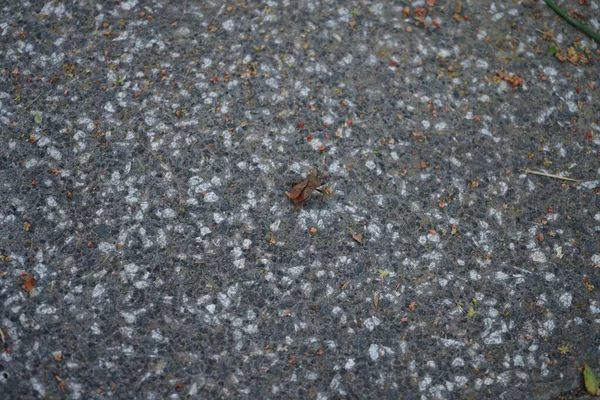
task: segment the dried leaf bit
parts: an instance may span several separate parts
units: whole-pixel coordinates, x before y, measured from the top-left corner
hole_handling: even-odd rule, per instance
[[[36,279],[34,278],[33,274],[27,273],[23,273],[22,275],[21,273],[21,278],[25,280],[25,281],[22,287],[25,291],[30,292],[34,289],[36,283]]]
[[[294,186],[291,191],[285,193],[288,198],[295,204],[299,204],[303,203],[308,200],[314,191],[323,184],[323,173],[319,173],[318,171],[315,173],[311,172],[306,178]]]
[[[409,305],[408,307],[411,312],[414,312],[417,306],[417,303],[414,301],[412,301]]]

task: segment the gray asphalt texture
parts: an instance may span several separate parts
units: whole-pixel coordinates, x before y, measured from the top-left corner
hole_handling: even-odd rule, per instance
[[[398,1],[68,1],[5,2],[0,11],[0,324],[0,397],[4,399],[172,399],[203,398],[294,399],[545,399],[586,397],[580,368],[585,362],[600,376],[600,93],[598,45],[556,16],[543,1],[408,2]],[[325,186],[298,208],[284,194],[291,186],[325,165]],[[600,28],[599,1],[563,3],[593,29]],[[530,170],[572,179],[537,175]]]

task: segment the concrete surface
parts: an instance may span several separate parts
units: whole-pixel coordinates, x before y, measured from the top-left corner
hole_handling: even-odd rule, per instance
[[[164,399],[169,398],[328,399],[540,399],[585,397],[579,366],[586,362],[600,375],[600,147],[598,46],[555,15],[542,1],[463,1],[460,11],[455,2],[393,1],[59,1],[4,2],[0,11],[0,256],[1,397],[8,399]],[[295,208],[283,192],[326,163],[328,194],[315,193],[302,207]],[[565,2],[589,26],[599,29],[599,1]],[[526,169],[575,179],[579,182],[525,173]]]

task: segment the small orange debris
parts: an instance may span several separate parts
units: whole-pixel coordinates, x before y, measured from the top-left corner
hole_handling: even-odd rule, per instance
[[[36,283],[36,279],[33,276],[33,274],[27,273],[21,275],[24,279],[25,277],[25,282],[23,286],[22,286],[25,291],[30,292],[34,289]]]

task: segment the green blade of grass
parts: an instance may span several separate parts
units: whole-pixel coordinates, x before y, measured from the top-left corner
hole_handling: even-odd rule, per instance
[[[569,14],[559,7],[557,5],[554,1],[550,0],[545,0],[548,6],[552,8],[555,12],[571,25],[575,27],[589,36],[598,43],[600,43],[600,35],[596,33],[586,26],[573,18]]]

